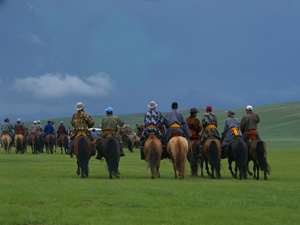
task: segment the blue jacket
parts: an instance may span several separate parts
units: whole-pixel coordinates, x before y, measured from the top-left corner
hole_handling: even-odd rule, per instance
[[[45,134],[44,135],[43,137],[45,138],[48,134],[55,134],[53,132],[54,130],[52,125],[51,124],[47,124],[44,129]]]

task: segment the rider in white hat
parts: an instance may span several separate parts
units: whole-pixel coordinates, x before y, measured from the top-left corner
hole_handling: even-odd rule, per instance
[[[248,141],[251,136],[255,135],[256,139],[260,139],[259,134],[257,129],[257,125],[260,121],[260,119],[258,115],[254,113],[253,112],[253,108],[251,105],[247,105],[246,108],[246,115],[244,116],[243,117],[241,121],[240,126],[242,133],[244,141]]]

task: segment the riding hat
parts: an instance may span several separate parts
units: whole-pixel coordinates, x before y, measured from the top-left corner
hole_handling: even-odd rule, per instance
[[[18,117],[17,122],[21,122],[21,118],[19,118]]]
[[[32,122],[35,124],[37,124],[37,121]]]
[[[109,113],[113,113],[113,108],[112,107],[108,107],[108,108],[104,110]]]
[[[63,121],[62,121],[59,123],[63,124]]]
[[[152,109],[156,108],[158,104],[157,105],[155,101],[151,101],[148,105],[148,108]]]
[[[190,111],[190,113],[198,113],[199,111],[198,112],[197,108],[191,108]]]
[[[230,113],[233,115],[235,114],[235,111],[231,109],[225,112]]]
[[[212,108],[209,104],[206,108],[206,110],[212,110]]]
[[[249,105],[247,106],[246,107],[247,110],[251,110],[252,112],[253,108],[251,105]]]
[[[82,102],[78,102],[75,107],[77,111],[82,110],[85,106]]]
[[[172,109],[177,109],[178,107],[178,103],[177,102],[173,102],[171,106]]]

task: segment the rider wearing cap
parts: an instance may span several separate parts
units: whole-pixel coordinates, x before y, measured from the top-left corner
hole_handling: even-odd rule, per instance
[[[192,136],[185,118],[183,116],[181,112],[177,111],[178,105],[178,103],[177,102],[173,102],[171,106],[172,110],[168,112],[165,116],[165,124],[167,128],[166,134],[165,137],[165,143],[169,143],[167,142],[172,138],[172,134],[173,132],[177,132],[179,136],[181,136],[189,138]]]
[[[33,135],[37,135],[40,129],[40,128],[37,121],[34,121],[30,128],[29,129],[29,134],[28,139],[30,139],[30,136]]]
[[[125,156],[124,151],[123,153],[122,139],[119,133],[117,132],[118,130],[117,126],[123,127],[122,126],[124,125],[124,121],[117,116],[114,116],[113,113],[113,108],[111,107],[107,107],[109,108],[105,109],[106,113],[107,116],[102,119],[102,122],[101,127],[102,131],[100,135],[97,138],[96,142],[96,146],[99,147],[101,143],[106,137],[109,133],[119,141],[120,145],[120,157]],[[102,159],[103,155],[101,149],[100,149],[96,158],[97,159]]]
[[[156,110],[157,105],[155,101],[151,101],[148,105],[149,110],[145,115],[144,119],[145,129],[142,133],[140,140],[141,159],[144,161],[145,157],[143,149],[145,143],[148,138],[150,133],[154,133],[157,138],[161,140],[163,147],[164,145],[164,139],[162,130],[163,128],[164,118],[159,111]]]
[[[51,123],[51,121],[48,121],[48,124],[46,125],[44,129],[44,133],[43,138],[47,138],[45,137],[49,134],[53,134],[54,136],[54,129]]]
[[[222,158],[227,158],[227,153],[226,148],[227,144],[234,140],[236,138],[240,138],[242,137],[240,131],[239,132],[240,126],[240,124],[238,119],[234,117],[235,111],[233,110],[228,110],[227,113],[228,118],[227,118],[225,122],[224,131],[222,135],[222,137],[224,136],[223,140],[222,141]]]
[[[197,155],[201,158],[202,157],[203,145],[207,138],[212,137],[219,139],[221,142],[219,133],[217,129],[218,122],[217,124],[217,119],[216,115],[212,113],[212,108],[211,106],[207,106],[206,108],[206,112],[203,116],[201,121],[203,129],[199,149],[199,155]]]
[[[186,120],[188,124],[190,131],[192,135],[190,138],[191,140],[194,139],[201,139],[201,136],[198,134],[201,132],[202,128],[200,121],[196,118],[198,112],[197,108],[191,108],[190,111],[190,115]]]
[[[242,119],[240,125],[243,136],[244,141],[248,143],[249,139],[253,139],[255,138],[260,140],[259,134],[257,129],[257,125],[260,121],[260,119],[258,115],[254,113],[253,112],[253,107],[250,105],[249,104],[246,108],[246,113],[247,113]]]
[[[4,120],[4,124],[2,126],[2,135],[6,133],[9,134],[12,139],[11,146],[14,142],[14,134],[12,130],[13,130],[13,128],[11,124],[9,122],[9,118],[7,118]]]
[[[72,148],[72,142],[75,138],[77,136],[78,132],[84,132],[89,139],[90,137],[90,139],[92,143],[92,155],[95,155],[96,150],[95,149],[95,145],[93,141],[93,138],[89,130],[88,129],[93,127],[94,125],[94,121],[90,115],[84,111],[84,109],[85,105],[81,102],[78,102],[75,107],[75,108],[77,111],[77,112],[73,114],[71,122],[72,126],[72,130],[70,136],[69,149],[67,153],[67,154],[72,155],[72,151],[71,146]]]
[[[22,134],[24,136],[25,129],[23,123],[21,123],[21,119],[19,118],[18,117],[17,122],[14,127],[15,133],[16,134]]]
[[[61,135],[63,134],[68,135],[65,127],[63,123],[63,120],[62,122],[61,120],[60,125],[57,131],[57,136],[58,140],[60,136]]]

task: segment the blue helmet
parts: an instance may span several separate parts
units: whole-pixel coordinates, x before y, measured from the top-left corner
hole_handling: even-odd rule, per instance
[[[112,107],[108,107],[108,108],[104,110],[109,113],[113,113],[113,108]]]
[[[62,121],[59,123],[63,124],[63,121]]]

